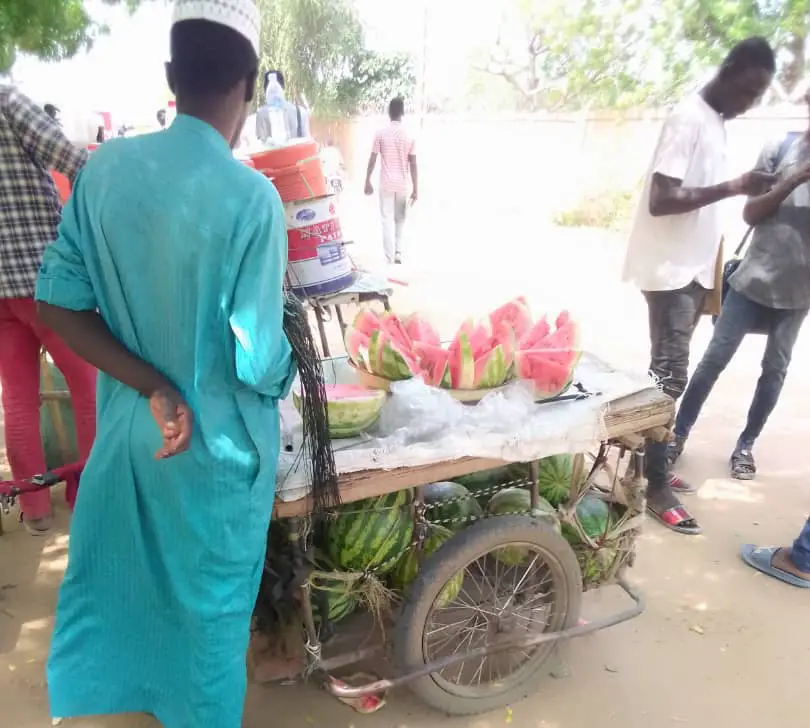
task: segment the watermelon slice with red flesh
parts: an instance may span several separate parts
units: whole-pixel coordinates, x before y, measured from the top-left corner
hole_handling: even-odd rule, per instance
[[[385,312],[380,318],[381,329],[387,332],[390,336],[397,344],[402,351],[413,357],[413,343],[404,326],[399,318],[396,314],[389,312]]]
[[[350,329],[346,331],[345,342],[345,347],[350,360],[358,367],[365,368],[370,341],[370,337],[358,330],[354,329]]]
[[[518,339],[518,349],[523,350],[529,350],[534,348],[539,342],[547,337],[551,331],[550,325],[544,315],[526,334]]]
[[[421,343],[437,347],[441,344],[440,336],[434,327],[426,320],[418,314],[411,314],[403,323],[405,331],[414,344]]]
[[[508,323],[514,331],[518,341],[527,334],[532,325],[532,320],[531,313],[525,298],[520,297],[500,307],[491,313],[489,319],[493,331],[497,331],[503,322]]]
[[[448,351],[440,347],[421,342],[415,342],[414,347],[419,365],[423,373],[426,383],[433,386],[440,386],[445,374],[449,355]]]
[[[358,331],[369,337],[375,331],[381,329],[381,324],[380,317],[372,311],[368,310],[361,310],[356,316],[350,329]]]
[[[566,390],[572,381],[572,368],[559,363],[548,358],[548,352],[533,350],[516,352],[516,365],[520,378],[531,382],[533,386],[535,395],[539,399],[547,399],[557,396]]]
[[[555,331],[533,345],[529,350],[546,352],[545,356],[547,360],[556,362],[571,369],[575,366],[579,359],[580,355],[579,334],[577,326],[574,322],[570,320]]]
[[[497,346],[501,346],[506,360],[507,366],[511,367],[514,361],[514,355],[516,347],[516,337],[513,329],[507,322],[503,322],[498,329],[493,332],[490,342],[490,348],[493,349]]]
[[[381,332],[378,341],[378,361],[379,369],[377,373],[384,378],[394,381],[409,379],[420,373],[419,363],[409,353],[403,350],[399,343],[385,332]]]

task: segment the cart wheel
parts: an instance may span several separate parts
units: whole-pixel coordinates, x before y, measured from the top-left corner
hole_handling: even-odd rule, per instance
[[[499,640],[559,631],[574,625],[579,616],[582,593],[581,574],[575,554],[567,542],[547,523],[528,516],[502,516],[481,521],[461,532],[428,557],[409,590],[395,628],[392,648],[394,665],[403,676],[438,659],[491,645]],[[531,694],[545,674],[544,665],[555,649],[556,642],[522,650],[510,650],[461,662],[411,682],[410,687],[427,705],[451,715],[471,715],[498,708]]]

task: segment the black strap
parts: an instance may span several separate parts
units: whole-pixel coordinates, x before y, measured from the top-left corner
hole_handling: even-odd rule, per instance
[[[301,108],[296,105],[297,123],[297,138],[303,138],[302,119],[302,115]]]
[[[774,172],[778,171],[781,164],[788,152],[795,142],[802,134],[802,132],[787,132],[778,149],[774,162]],[[748,229],[734,252],[734,257],[739,257],[754,229],[753,226]]]

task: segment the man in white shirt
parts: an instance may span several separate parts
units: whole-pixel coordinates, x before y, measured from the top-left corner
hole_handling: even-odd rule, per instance
[[[773,51],[765,39],[756,37],[744,40],[731,50],[713,79],[700,92],[680,102],[665,121],[647,177],[629,241],[623,278],[637,285],[646,298],[649,311],[651,350],[650,371],[657,377],[664,391],[677,400],[687,384],[690,342],[709,290],[713,288],[721,234],[716,203],[733,196],[761,194],[773,184],[774,176],[753,170],[732,181],[727,179],[725,121],[745,113],[757,103],[772,81],[776,65]],[[648,485],[648,513],[674,531],[689,534],[700,534],[700,527],[675,494],[694,492],[686,482],[670,474],[666,444],[647,441],[645,462]]]

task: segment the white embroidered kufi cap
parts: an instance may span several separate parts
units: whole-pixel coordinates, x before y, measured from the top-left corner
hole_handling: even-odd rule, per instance
[[[259,57],[260,16],[254,0],[174,0],[174,10],[172,24],[187,20],[205,20],[229,27],[239,33],[249,41],[257,55]]]

